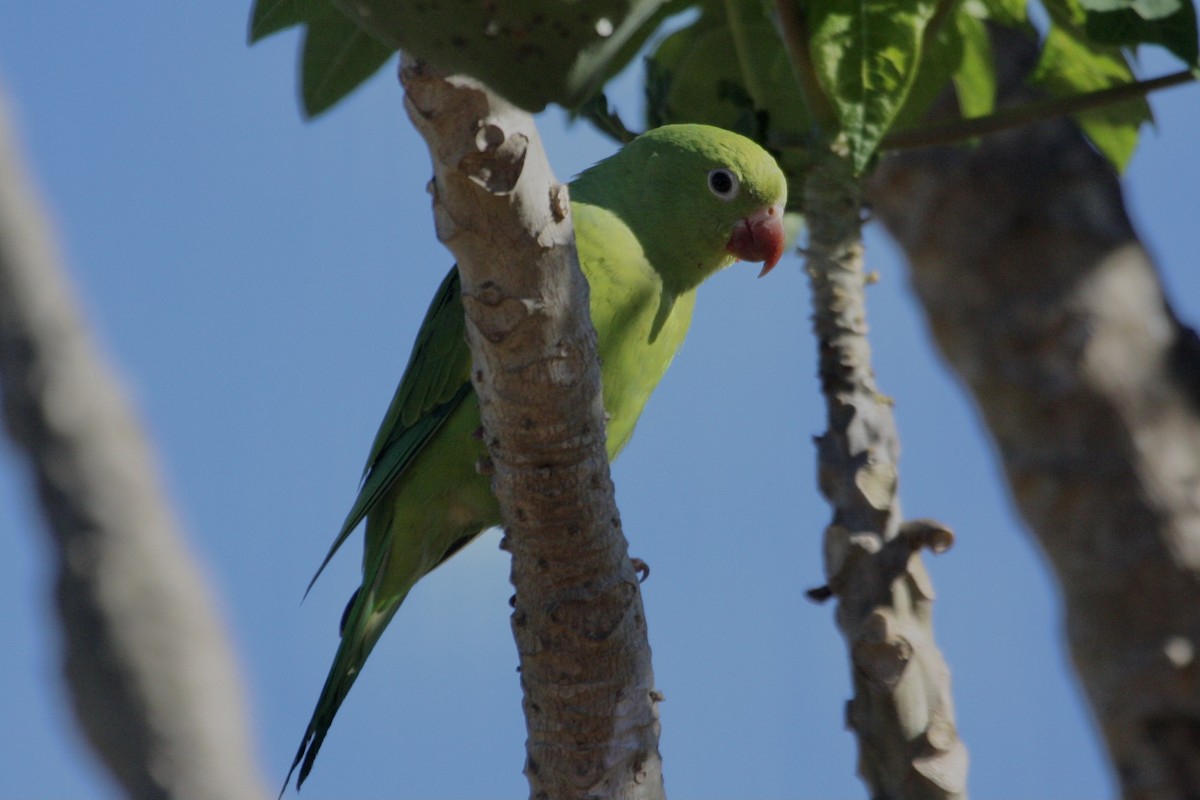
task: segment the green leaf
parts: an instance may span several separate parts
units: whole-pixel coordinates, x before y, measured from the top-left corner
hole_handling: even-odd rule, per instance
[[[984,116],[994,112],[996,96],[996,71],[988,32],[983,22],[969,14],[964,5],[955,16],[955,25],[962,42],[962,59],[953,77],[961,112],[964,118]]]
[[[776,155],[790,182],[795,183],[808,167],[807,153],[794,146],[781,150],[779,142],[800,143],[808,140],[812,126],[791,70],[790,62],[775,29],[756,0],[741,0],[745,13],[739,15],[740,34],[754,46],[739,53],[721,3],[710,4],[698,20],[665,38],[645,61],[646,118],[648,126],[687,122],[710,124],[739,132],[763,144]],[[792,192],[788,208],[798,208],[802,193]],[[759,94],[756,99],[748,86],[747,71]]]
[[[328,0],[256,0],[250,20],[249,43],[252,44],[272,34],[293,26],[305,23],[328,7]]]
[[[707,16],[667,37],[647,60],[647,120],[650,127],[666,124],[688,122],[709,124],[739,132],[752,138],[759,138],[753,101],[744,84],[739,63],[735,57],[733,37],[723,18]],[[724,57],[714,58],[713,53],[721,53]]]
[[[309,118],[314,117],[331,107],[347,95],[378,70],[393,53],[391,48],[377,41],[336,8],[322,0],[325,7],[309,20],[302,48],[301,71],[301,93],[304,112]]]
[[[1012,27],[1025,27],[1028,23],[1027,0],[972,0],[966,0],[963,5],[969,10],[972,16],[982,19],[989,19],[1004,25]],[[980,13],[974,6],[978,1],[983,7],[983,13]]]
[[[649,36],[661,21],[658,13],[667,0],[534,0],[495,2],[452,0],[332,0],[340,8],[381,41],[450,70],[475,76],[516,104],[531,111],[539,111],[552,101],[574,109],[592,96],[606,80],[635,55],[636,45]]]
[[[319,113],[353,90],[387,59],[370,38],[352,37],[344,23],[349,19],[390,52],[399,48],[448,70],[474,76],[521,107],[537,112],[553,101],[574,109],[590,98],[605,82],[631,59],[668,13],[691,6],[696,0],[510,0],[504,2],[468,0],[255,0],[250,27],[251,42],[292,25],[303,24],[308,27],[303,54],[302,95],[309,114]],[[338,16],[327,13],[330,8],[341,10]]]
[[[1132,48],[1142,44],[1161,45],[1179,58],[1189,67],[1195,67],[1200,59],[1196,10],[1189,1],[1181,4],[1174,13],[1164,17],[1147,18],[1139,11],[1139,7],[1135,4],[1123,9],[1111,11],[1089,11],[1086,18],[1085,29],[1087,37],[1098,44]]]
[[[892,130],[908,129],[929,121],[928,114],[931,107],[945,89],[960,66],[963,58],[962,39],[953,25],[943,25],[931,45],[926,43],[917,75],[900,110],[896,115],[891,126]]]
[[[1162,46],[1178,57],[1189,67],[1196,67],[1200,58],[1200,36],[1198,36],[1196,11],[1190,0],[1055,0],[1069,7],[1068,11],[1058,11],[1060,17],[1070,16],[1073,25],[1081,25],[1088,39],[1097,44],[1134,49],[1145,44]]]
[[[1184,6],[1191,7],[1191,3],[1184,0],[1133,0],[1131,7],[1141,18],[1148,20],[1154,20],[1163,19],[1178,13]]]
[[[646,20],[614,55],[606,70],[606,78],[616,74],[635,58],[647,42],[659,29],[664,21],[671,17],[681,14],[696,6],[700,0],[666,0]]]
[[[811,49],[817,77],[833,104],[850,148],[851,159],[857,171],[864,168],[901,108],[917,75],[925,27],[933,15],[936,4],[930,0],[814,0],[803,5],[811,33]]]
[[[941,26],[932,46],[926,45],[917,77],[901,110],[893,122],[892,130],[912,128],[930,121],[926,112],[951,80],[958,98],[958,112],[965,118],[987,115],[995,109],[996,79],[989,37],[983,20],[988,18],[980,3],[963,2],[954,7],[952,22]],[[983,18],[976,17],[982,12]]]
[[[1132,0],[1079,0],[1079,6],[1087,11],[1109,12],[1128,8],[1132,5]]]
[[[1125,59],[1117,49],[1096,47],[1070,28],[1058,23],[1057,18],[1050,28],[1043,46],[1041,57],[1033,75],[1033,81],[1056,96],[1068,96],[1090,92],[1132,82],[1134,77]],[[1149,107],[1144,99],[1139,98],[1079,114],[1075,118],[1094,145],[1119,171],[1123,171],[1136,146],[1140,125],[1152,119]]]

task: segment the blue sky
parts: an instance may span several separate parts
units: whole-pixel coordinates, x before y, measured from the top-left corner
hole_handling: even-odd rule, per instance
[[[165,479],[193,545],[221,597],[250,691],[261,764],[273,787],[285,774],[334,651],[338,617],[356,582],[358,540],[334,561],[303,606],[299,600],[354,496],[362,464],[430,295],[451,262],[434,237],[425,183],[431,171],[423,145],[407,123],[391,69],[318,123],[302,124],[295,99],[296,34],[245,47],[247,5],[132,2],[96,8],[17,1],[0,14],[0,74],[80,294],[103,343],[119,366],[159,448]],[[812,437],[824,427],[800,261],[792,255],[762,282],[753,267],[733,267],[704,287],[691,334],[613,472],[630,550],[653,567],[644,591],[662,710],[666,786],[674,798],[857,798],[854,739],[842,728],[849,667],[828,606],[810,605],[803,590],[821,583],[820,534],[829,514],[815,490]],[[934,355],[893,247],[876,225],[868,231],[868,266],[883,276],[868,296],[880,387],[895,398],[903,445],[902,498],[909,515],[938,517],[957,529],[958,546],[928,563],[938,591],[935,630],[952,669],[959,727],[972,755],[971,788],[976,798],[1091,798],[1112,794],[1111,780],[1060,642],[1061,614],[1041,556],[1013,514],[973,407]],[[508,563],[492,531],[419,585],[396,618],[342,710],[301,797],[477,799],[523,796],[523,721],[508,615]],[[23,467],[4,449],[0,467],[0,606],[6,609],[0,676],[7,695],[0,742],[6,765],[0,797],[114,797],[113,787],[79,743],[59,689],[45,557]],[[1200,164],[1194,153],[1198,89],[1186,86],[1154,98],[1159,130],[1148,130],[1125,183],[1135,222],[1158,257],[1176,306],[1186,320],[1200,320],[1200,287],[1193,261]],[[553,110],[539,120],[556,173],[564,179],[611,152],[610,143]],[[629,115],[636,84],[626,77],[615,94]],[[1175,68],[1151,56],[1148,75]]]

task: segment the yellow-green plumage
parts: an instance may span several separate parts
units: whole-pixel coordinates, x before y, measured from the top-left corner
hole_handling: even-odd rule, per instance
[[[680,346],[690,323],[697,285],[740,255],[773,264],[782,248],[781,220],[787,185],[774,160],[755,143],[727,131],[696,125],[677,125],[654,130],[578,177],[571,185],[573,223],[581,265],[589,282],[592,322],[597,329],[610,460],[627,444],[642,408]],[[367,519],[362,584],[346,610],[339,649],[293,765],[300,768],[298,786],[305,779],[336,712],[380,634],[415,583],[483,530],[500,522],[497,503],[475,465],[487,452],[474,434],[480,424],[476,397],[469,383],[470,362],[456,270],[450,270],[428,310],[407,367],[372,448],[361,491],[322,567],[363,519]],[[720,193],[730,175],[736,191]],[[772,240],[764,251],[761,236]]]

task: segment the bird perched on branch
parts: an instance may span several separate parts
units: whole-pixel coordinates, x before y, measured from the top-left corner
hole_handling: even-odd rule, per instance
[[[787,181],[772,157],[756,143],[734,133],[704,125],[671,125],[652,130],[578,176],[570,185],[571,206],[580,265],[590,284],[590,312],[598,337],[609,459],[614,459],[628,441],[646,401],[682,343],[690,323],[697,287],[708,277],[737,260],[763,263],[762,276],[775,266],[785,250],[783,219]],[[289,774],[300,768],[297,787],[305,780],[335,715],[380,635],[416,582],[489,527],[502,521],[488,478],[477,473],[476,464],[487,452],[474,433],[481,426],[477,400],[470,381],[470,363],[457,268],[453,268],[442,282],[419,331],[408,364],[372,446],[360,492],[317,575],[364,518],[366,525],[363,577],[343,616],[338,650]]]

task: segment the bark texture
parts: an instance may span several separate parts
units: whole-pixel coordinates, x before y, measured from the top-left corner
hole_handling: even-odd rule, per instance
[[[870,194],[880,217],[909,256],[914,287],[928,317],[930,329],[946,360],[971,392],[997,446],[1014,500],[1053,566],[1062,591],[1070,653],[1110,753],[1125,798],[1200,798],[1200,669],[1195,658],[1200,631],[1200,350],[1195,333],[1180,323],[1165,300],[1159,279],[1124,210],[1118,179],[1069,121],[1055,121],[985,138],[977,149],[940,149],[891,158],[878,173]],[[1000,45],[1013,101],[1029,96],[1018,84],[1031,62],[1028,46],[1007,38]]]
[[[968,753],[956,732],[949,671],[934,639],[932,617],[933,588],[918,551],[927,547],[939,553],[952,543],[951,531],[931,521],[903,522],[897,490],[899,443],[890,403],[875,386],[867,338],[859,184],[844,158],[827,158],[816,164],[805,185],[805,204],[809,237],[807,268],[813,292],[813,329],[818,340],[820,379],[828,410],[828,431],[817,439],[819,484],[835,513],[824,540],[827,593],[837,596],[837,621],[850,650],[854,696],[847,705],[847,723],[859,740],[859,771],[873,798],[965,798]]]
[[[442,75],[426,65],[406,60],[401,67],[408,114],[429,145],[436,175],[431,185],[438,235],[458,260],[484,438],[492,460],[480,468],[490,472],[505,524],[505,547],[513,553],[512,578],[516,591],[512,623],[519,654],[528,735],[526,771],[533,798],[658,798],[663,796],[657,702],[638,578],[629,559],[609,476],[599,369],[588,305],[588,289],[575,253],[567,188],[554,180],[531,117],[469,79]]]
[[[157,481],[157,464],[116,379],[92,344],[70,292],[48,229],[18,164],[16,148],[0,106],[0,371],[4,416],[12,439],[29,461],[47,525],[48,541],[57,571],[55,593],[63,644],[63,670],[78,721],[90,745],[130,797],[201,800],[265,798],[246,720],[244,698],[227,638],[215,615],[210,595],[183,541]]]

